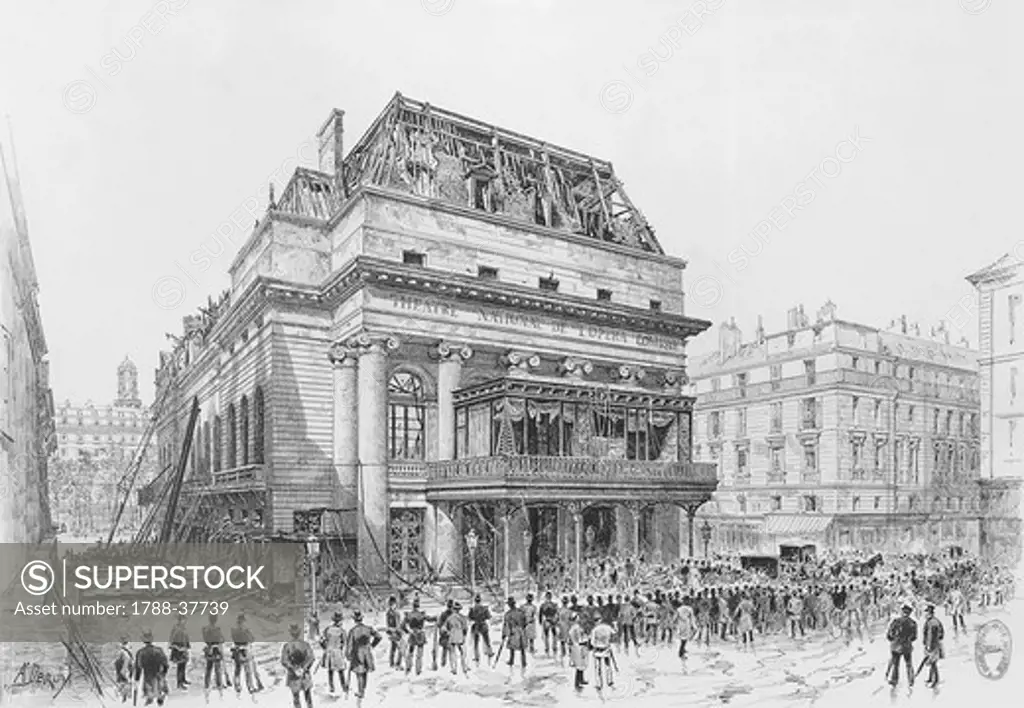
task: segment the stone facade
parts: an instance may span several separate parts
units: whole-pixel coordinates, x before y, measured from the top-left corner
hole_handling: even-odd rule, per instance
[[[323,128],[322,163],[330,172],[300,169],[231,264],[232,289],[215,308],[188,322],[179,347],[163,356],[157,385],[171,391],[173,414],[160,418],[160,445],[176,446],[193,397],[200,402],[199,453],[190,463],[185,505],[204,509],[193,518],[232,516],[234,524],[255,522],[268,531],[324,537],[353,558],[360,580],[374,584],[433,574],[463,580],[473,571],[481,580],[520,577],[559,554],[645,551],[668,558],[685,553],[676,530],[709,497],[714,485],[710,466],[693,465],[690,454],[691,398],[683,394],[686,341],[709,325],[683,314],[682,261],[664,254],[646,221],[627,199],[609,164],[397,96],[342,162],[341,111],[335,111]],[[185,532],[208,533],[185,519]]]
[[[735,323],[721,325],[719,349],[691,367],[697,400],[696,459],[717,464],[720,484],[713,503],[702,509],[701,529],[708,524],[710,550],[776,555],[783,546],[888,549],[952,546],[977,551],[979,539],[979,418],[977,352],[950,344],[944,327],[924,338],[903,319],[886,330],[841,321],[829,302],[812,322],[801,307],[790,311],[786,330],[766,336],[760,322],[754,340],[745,343]]]
[[[1019,256],[1015,253],[1007,255],[967,279],[978,289],[979,297],[982,469],[981,481],[984,504],[983,530],[984,550],[995,559],[1019,564],[1021,556],[1021,526],[1020,511],[1021,481],[1024,474],[1024,339],[1024,267]]]
[[[42,327],[37,297],[38,285],[11,146],[0,145],[2,164],[0,191],[0,345],[0,360],[3,368],[0,377],[0,542],[38,542],[50,534],[51,526],[47,490],[47,460],[54,447],[53,401],[48,379],[47,345]]]

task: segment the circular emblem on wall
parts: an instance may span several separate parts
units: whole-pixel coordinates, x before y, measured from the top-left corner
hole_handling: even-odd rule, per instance
[[[978,631],[975,643],[975,664],[980,674],[986,678],[996,680],[1003,678],[1008,669],[1012,655],[1013,644],[1010,629],[1006,624],[999,620],[991,620],[983,625]]]

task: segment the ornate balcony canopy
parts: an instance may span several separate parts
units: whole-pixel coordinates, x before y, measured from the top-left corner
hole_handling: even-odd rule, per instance
[[[474,500],[485,495],[489,498],[523,500],[606,500],[610,501],[643,500],[684,505],[707,501],[717,485],[716,466],[709,463],[637,461],[633,460],[570,457],[502,455],[427,463],[427,500]]]

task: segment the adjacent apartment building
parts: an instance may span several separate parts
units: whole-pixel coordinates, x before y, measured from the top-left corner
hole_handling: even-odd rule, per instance
[[[735,322],[720,325],[718,350],[690,364],[696,402],[695,458],[717,465],[719,485],[713,501],[697,515],[710,551],[777,555],[781,547],[919,549],[955,546],[976,552],[979,542],[979,492],[980,449],[977,354],[963,343],[954,346],[943,326],[925,337],[903,317],[885,330],[840,320],[832,303],[825,304],[812,321],[799,306],[788,313],[786,330],[766,335],[760,321],[753,339],[745,341]]]
[[[981,423],[981,474],[980,481],[984,514],[982,520],[982,548],[994,560],[1016,564],[1021,559],[1021,535],[1020,502],[1021,482],[1024,471],[1024,325],[1024,266],[1018,252],[1024,253],[1024,242],[1017,244],[1016,250],[966,278],[979,292]]]
[[[0,143],[0,294],[0,476],[0,543],[38,543],[52,531],[48,501],[48,459],[55,446],[53,408],[46,343],[37,296],[39,289],[12,146]]]
[[[715,488],[714,467],[691,461],[692,398],[685,393],[685,344],[711,324],[685,315],[682,276],[685,262],[664,252],[649,224],[625,193],[610,163],[397,94],[349,152],[343,152],[343,112],[334,111],[320,130],[320,170],[299,169],[259,223],[231,266],[232,288],[198,315],[188,318],[175,350],[163,354],[157,376],[158,400],[170,391],[159,422],[159,450],[174,458],[195,400],[200,410],[177,526],[186,538],[208,537],[211,521],[253,525],[270,532],[322,538],[332,554],[352,558],[361,580],[374,585],[433,573],[481,580],[522,578],[549,563],[610,553],[675,558],[692,551],[679,536]]]

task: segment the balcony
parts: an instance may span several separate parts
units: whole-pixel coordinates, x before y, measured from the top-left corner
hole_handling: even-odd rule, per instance
[[[574,498],[660,498],[672,493],[679,493],[684,497],[707,498],[717,485],[716,464],[710,463],[666,462],[577,457],[531,456],[492,456],[426,463],[428,498],[451,497],[479,498],[481,493],[493,492],[498,496],[510,495],[516,498],[552,499],[557,497]]]

